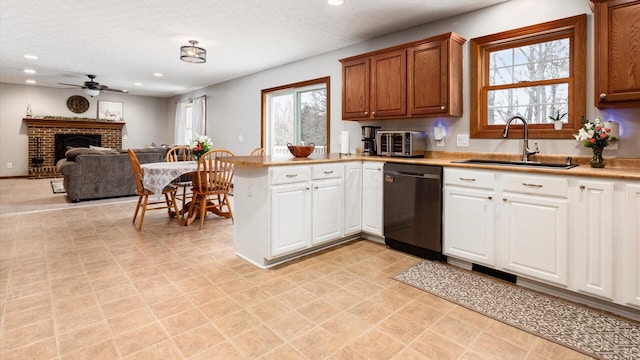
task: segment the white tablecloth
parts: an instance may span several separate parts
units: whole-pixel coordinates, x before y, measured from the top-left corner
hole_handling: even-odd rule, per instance
[[[197,163],[194,161],[179,161],[175,162],[163,162],[140,164],[144,171],[143,186],[148,189],[154,192],[158,199],[162,194],[162,190],[174,180],[184,174],[197,171]]]

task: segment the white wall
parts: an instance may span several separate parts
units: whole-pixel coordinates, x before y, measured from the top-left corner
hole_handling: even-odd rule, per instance
[[[640,111],[639,107],[616,110],[601,111],[593,106],[593,16],[587,0],[513,0],[495,6],[442,21],[417,27],[339,50],[209,87],[169,99],[167,121],[173,123],[176,100],[204,94],[208,95],[207,134],[212,138],[215,147],[227,148],[239,155],[246,154],[260,143],[260,90],[268,88],[325,76],[331,76],[331,131],[330,138],[332,151],[337,153],[339,133],[343,130],[351,131],[351,149],[359,145],[361,125],[380,125],[387,129],[410,129],[431,132],[434,124],[439,123],[446,127],[447,135],[444,147],[436,147],[429,139],[429,149],[437,151],[463,151],[521,153],[521,141],[517,139],[471,139],[469,147],[457,147],[455,139],[458,133],[468,134],[470,127],[469,116],[470,100],[468,41],[464,47],[464,115],[460,118],[442,118],[354,122],[341,120],[341,66],[338,59],[432,36],[453,31],[467,39],[580,14],[588,14],[587,79],[587,118],[591,120],[599,114],[606,120],[619,121],[622,135],[617,150],[607,149],[604,155],[624,157],[640,157],[640,142],[635,140],[640,136]],[[581,147],[576,140],[531,140],[538,142],[542,154],[579,155],[590,155],[590,149]],[[244,141],[238,142],[241,134]]]
[[[31,104],[34,115],[41,113],[45,115],[68,117],[79,117],[96,118],[98,101],[103,100],[118,101],[123,102],[123,113],[126,124],[123,129],[123,138],[126,134],[127,139],[123,139],[123,148],[134,148],[141,147],[152,142],[165,143],[172,143],[172,131],[167,132],[166,99],[162,98],[149,97],[110,93],[103,93],[96,97],[92,98],[85,95],[81,91],[73,90],[48,88],[35,86],[0,83],[0,176],[23,176],[28,174],[28,146],[27,125],[21,120],[25,117],[27,105]],[[73,95],[82,95],[89,99],[90,107],[85,113],[75,114],[66,108],[66,100]],[[7,169],[7,163],[12,163],[13,167]]]

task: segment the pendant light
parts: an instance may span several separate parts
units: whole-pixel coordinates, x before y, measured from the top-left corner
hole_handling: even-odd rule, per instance
[[[198,41],[194,40],[189,40],[190,45],[182,46],[180,49],[180,60],[191,63],[206,63],[206,50],[200,47],[197,47]]]

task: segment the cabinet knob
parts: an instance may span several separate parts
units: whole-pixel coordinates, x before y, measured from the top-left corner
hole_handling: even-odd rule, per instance
[[[317,185],[313,187],[315,188],[313,189],[316,189],[317,191],[318,187]]]
[[[445,106],[441,106],[441,110],[443,111],[447,108]]]
[[[364,113],[365,116],[368,116],[369,114],[366,110]]]
[[[585,185],[581,185],[579,186],[580,190],[584,190],[586,188]]]
[[[605,100],[607,96],[607,94],[605,93],[601,93],[599,96],[599,97],[601,100]]]
[[[503,198],[502,200],[503,202],[507,202],[507,198]]]
[[[307,185],[305,189],[307,190],[310,190],[310,187],[308,186]]]
[[[372,115],[375,116],[376,114],[375,110],[374,112],[373,110]]]
[[[491,200],[492,200],[492,196],[488,196],[488,199]]]

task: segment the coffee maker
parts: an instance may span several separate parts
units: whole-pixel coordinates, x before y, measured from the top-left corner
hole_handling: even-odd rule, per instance
[[[362,126],[362,141],[361,139],[362,145],[362,155],[367,156],[376,155],[376,134],[378,129],[380,129],[380,126]]]

